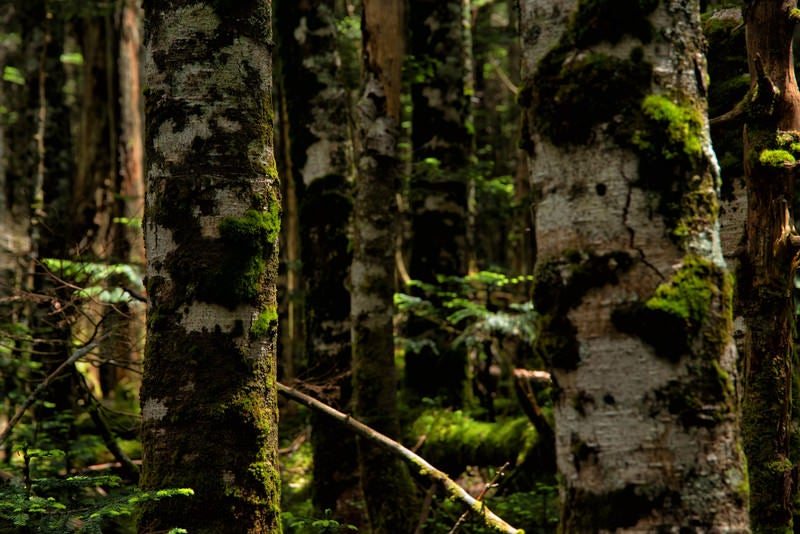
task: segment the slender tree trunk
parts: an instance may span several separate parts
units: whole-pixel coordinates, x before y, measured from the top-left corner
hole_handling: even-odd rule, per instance
[[[395,258],[394,253],[397,212],[395,200],[398,178],[397,140],[400,111],[400,77],[403,52],[403,0],[367,0],[362,4],[363,62],[362,96],[357,106],[357,125],[359,129],[360,149],[354,208],[351,305],[353,356],[353,379],[356,417],[391,438],[397,438],[400,432],[397,414],[397,376],[395,368],[392,318]],[[415,518],[411,505],[414,489],[406,468],[388,453],[367,442],[358,441],[362,486],[373,531],[377,533],[412,532]]]
[[[142,233],[130,225],[131,218],[142,216],[143,198],[141,109],[137,89],[140,85],[138,77],[140,44],[131,40],[138,31],[134,8],[119,1],[94,15],[79,19],[77,31],[83,57],[82,88],[77,145],[77,168],[73,189],[74,202],[70,206],[70,217],[76,227],[75,235],[80,237],[76,253],[81,260],[112,263],[143,263]],[[109,397],[123,375],[120,365],[127,365],[136,350],[138,331],[134,308],[123,302],[112,306],[102,303],[88,303],[88,313],[102,318],[101,329],[104,335],[98,355],[106,362],[99,367],[99,382],[104,395]],[[111,287],[130,286],[129,281],[124,276],[112,275],[103,281]]]
[[[27,82],[30,93],[36,133],[25,148],[35,165],[26,169],[33,176],[32,193],[32,214],[30,230],[31,245],[29,271],[31,278],[27,289],[44,296],[31,307],[30,327],[36,341],[33,345],[33,354],[40,354],[41,372],[46,376],[67,359],[70,353],[71,327],[76,315],[71,290],[53,278],[53,274],[41,264],[42,259],[73,259],[75,251],[75,235],[69,215],[69,206],[73,199],[71,191],[75,170],[73,137],[71,133],[70,113],[63,90],[67,77],[61,58],[66,34],[66,21],[54,13],[49,3],[44,2],[31,5],[20,5],[21,16],[29,18],[22,36],[24,42],[32,42],[35,49],[35,72],[29,72]],[[66,373],[62,380],[55,381],[47,393],[47,400],[55,406],[52,410],[46,408],[39,411],[41,416],[74,409],[76,401],[74,375]],[[68,450],[71,436],[62,434],[60,446]],[[55,275],[63,278],[65,274],[57,271]]]
[[[26,86],[26,74],[24,66],[30,63],[26,58],[26,49],[34,43],[8,39],[0,46],[0,64],[19,72],[19,78],[0,83],[0,100],[7,110],[0,118],[0,280],[5,281],[0,286],[0,298],[4,299],[19,291],[25,278],[24,257],[30,250],[29,232],[32,174],[30,143],[35,134],[35,123],[29,116],[29,92]],[[6,3],[0,9],[0,32],[9,35],[22,35],[22,20],[15,3]],[[18,318],[7,317],[10,324],[16,323]]]
[[[318,0],[302,3],[291,0],[278,2],[276,13],[280,29],[281,70],[287,106],[289,130],[290,166],[300,197],[299,232],[305,295],[306,348],[308,367],[304,377],[330,393],[326,401],[337,409],[347,409],[352,393],[350,327],[350,296],[346,287],[351,260],[349,248],[350,220],[352,208],[353,149],[348,91],[342,82],[337,44],[338,39],[333,0]],[[355,438],[333,422],[315,413],[312,417],[313,430],[314,474],[312,498],[318,513],[333,509],[336,519],[349,524],[363,524],[359,511],[358,471]]]
[[[520,98],[526,112],[524,145],[531,156],[530,168],[536,206],[537,262],[533,300],[540,315],[536,350],[552,363],[555,397],[556,453],[561,482],[561,532],[653,532],[680,528],[702,531],[748,532],[747,483],[739,437],[735,350],[731,335],[732,283],[724,266],[717,229],[718,171],[709,138],[705,102],[706,81],[697,3],[670,1],[643,3],[581,2],[576,0],[529,0],[522,3],[522,33],[527,39],[526,61],[535,68]]]
[[[474,126],[472,122],[472,51],[469,2],[461,0],[413,0],[409,5],[411,34],[410,51],[421,74],[412,83],[412,140],[414,169],[411,180],[410,202],[412,239],[409,266],[410,277],[426,283],[437,283],[437,275],[462,276],[467,275],[472,249],[469,199],[473,185],[469,167],[474,155]],[[466,352],[448,347],[450,340],[426,320],[412,317],[407,323],[406,336],[431,340],[438,349],[438,353],[426,345],[418,351],[407,351],[405,380],[408,388],[417,396],[442,397],[449,405],[461,405],[464,400],[466,371]]]
[[[142,23],[142,11],[135,0],[119,0],[114,14],[116,79],[113,83],[119,95],[116,99],[118,112],[113,125],[116,131],[116,145],[111,148],[116,153],[117,171],[113,179],[113,189],[108,241],[110,246],[106,254],[112,263],[127,263],[143,271],[145,261],[143,235],[141,229],[141,222],[144,212],[144,151],[143,111],[141,95]],[[144,309],[139,305],[120,304],[107,313],[104,324],[111,335],[111,341],[107,354],[113,361],[100,370],[104,394],[108,394],[121,383],[138,382],[125,367],[141,361],[142,340],[144,335]],[[108,280],[127,286],[131,283],[126,280]]]
[[[751,511],[754,530],[758,532],[792,532],[792,515],[797,483],[797,468],[790,462],[792,362],[792,346],[795,323],[795,309],[792,296],[793,272],[797,265],[797,246],[792,246],[789,236],[795,232],[791,218],[796,157],[800,155],[791,145],[800,141],[800,95],[795,78],[792,48],[792,39],[797,20],[791,11],[797,7],[794,1],[771,2],[752,1],[745,8],[745,17],[748,60],[752,86],[746,115],[744,161],[748,200],[745,254],[741,261],[739,288],[746,328],[743,418],[743,434],[752,490]]]
[[[145,236],[147,251],[148,335],[141,398],[143,429],[143,467],[140,485],[144,491],[168,487],[192,487],[195,496],[141,504],[139,519],[139,532],[161,532],[177,526],[198,533],[279,532],[279,475],[277,461],[276,337],[277,323],[276,299],[277,241],[280,225],[280,199],[273,153],[271,87],[271,3],[261,0],[226,2],[145,2],[146,51],[145,78],[147,185]]]

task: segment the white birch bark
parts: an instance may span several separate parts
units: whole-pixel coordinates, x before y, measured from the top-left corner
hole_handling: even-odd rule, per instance
[[[571,364],[554,361],[556,446],[561,486],[563,532],[642,532],[682,526],[725,532],[747,531],[746,484],[735,403],[730,390],[735,372],[735,352],[730,336],[729,320],[722,318],[730,304],[724,287],[714,287],[706,312],[725,337],[709,357],[707,342],[694,336],[677,357],[663,357],[658,346],[636,333],[639,327],[621,328],[614,317],[628,306],[645,308],[659,286],[668,285],[695,258],[723,270],[717,220],[713,216],[687,213],[693,194],[715,199],[718,173],[705,119],[699,133],[699,161],[689,173],[676,172],[674,182],[688,184],[680,199],[682,214],[691,222],[683,238],[675,239],[676,221],[660,209],[661,191],[648,186],[634,141],[624,142],[626,121],[637,121],[638,106],[627,115],[620,100],[620,114],[611,114],[592,125],[588,140],[561,143],[542,133],[542,116],[529,112],[529,166],[536,207],[537,275],[541,281],[547,270],[563,292],[578,292],[571,302],[538,312],[551,315],[542,321],[543,337],[569,338],[564,329],[552,330],[553,313],[573,329],[576,361]],[[662,95],[677,103],[691,100],[704,113],[704,63],[696,2],[662,1],[650,12],[641,13],[641,25],[652,24],[651,40],[641,36],[626,14],[607,8],[624,28],[618,37],[570,37],[581,29],[570,23],[578,9],[595,9],[572,0],[529,0],[521,2],[524,71],[531,96],[539,89],[542,59],[567,38],[580,45],[571,48],[561,68],[569,68],[598,54],[628,64],[637,60],[652,66],[651,80],[642,95]],[[688,401],[693,384],[706,383],[710,366],[719,371],[722,393]],[[602,93],[601,80],[576,78],[585,94]],[[715,363],[697,363],[707,356]]]

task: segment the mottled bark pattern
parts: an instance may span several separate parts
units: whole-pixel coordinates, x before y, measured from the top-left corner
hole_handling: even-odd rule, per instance
[[[793,271],[797,264],[796,251],[785,238],[794,231],[789,214],[793,201],[793,186],[798,174],[794,166],[770,165],[760,161],[762,152],[777,148],[779,133],[784,132],[796,136],[800,126],[800,96],[795,78],[792,41],[797,19],[792,16],[796,1],[750,1],[745,10],[746,37],[751,86],[745,123],[744,165],[748,199],[745,253],[741,259],[739,291],[745,323],[745,365],[743,411],[743,434],[751,484],[751,513],[754,530],[758,532],[792,532],[792,510],[797,489],[797,468],[790,462],[792,363],[792,342],[795,331],[795,308],[792,296]]]
[[[536,210],[537,261],[533,299],[540,316],[536,350],[551,363],[554,379],[557,465],[561,479],[561,532],[668,532],[680,527],[694,531],[748,532],[747,483],[739,438],[731,312],[732,284],[724,267],[717,229],[718,170],[710,145],[705,109],[705,69],[697,3],[672,0],[649,1],[528,0],[521,2],[523,61],[530,74],[519,100],[526,108],[523,143],[531,158],[529,163]]]
[[[161,532],[177,526],[197,533],[276,532],[279,528],[279,476],[277,462],[277,407],[275,385],[276,294],[275,285],[280,206],[272,143],[270,3],[262,0],[224,2],[145,2],[146,23],[145,80],[147,183],[145,234],[147,251],[148,335],[141,399],[143,428],[142,490],[170,487],[192,487],[195,496],[142,504],[139,519],[139,532]]]
[[[276,16],[280,37],[281,70],[288,117],[291,171],[296,181],[299,200],[299,231],[305,301],[305,337],[308,368],[303,377],[331,390],[325,402],[344,411],[351,399],[350,297],[347,286],[351,257],[349,249],[349,230],[352,211],[352,180],[354,173],[349,94],[341,79],[341,60],[337,51],[337,33],[333,0],[316,0],[308,2],[284,0],[277,3]],[[319,414],[312,414],[312,444],[314,456],[312,500],[319,514],[332,509],[335,519],[348,524],[363,524],[359,508],[351,501],[359,495],[355,437],[335,422]]]
[[[392,317],[394,282],[394,246],[397,221],[396,195],[399,169],[397,142],[399,119],[399,94],[390,81],[398,77],[402,58],[402,36],[403,0],[368,0],[363,3],[362,28],[365,54],[361,97],[357,105],[356,116],[361,149],[359,155],[354,206],[353,259],[351,274],[351,304],[353,355],[353,378],[356,416],[364,423],[391,437],[399,436],[396,399],[397,377],[395,368]],[[393,455],[372,444],[359,441],[359,458],[364,496],[372,529],[375,533],[412,532],[415,516],[408,505],[414,491],[406,469]]]
[[[409,272],[412,277],[427,282],[435,282],[437,274],[466,275],[468,260],[467,236],[468,224],[468,166],[473,155],[474,137],[472,130],[471,102],[472,94],[471,63],[471,46],[468,3],[461,0],[413,0],[409,6],[411,31],[410,50],[420,74],[411,87],[413,108],[412,119],[413,160],[419,167],[412,177],[412,195],[411,200],[413,240]],[[429,158],[436,160],[438,165],[422,163]]]
[[[467,274],[471,249],[470,240],[469,198],[472,185],[469,169],[474,153],[474,136],[472,120],[472,60],[469,3],[462,0],[413,0],[409,5],[410,49],[417,74],[411,86],[412,112],[412,138],[414,171],[411,178],[410,206],[412,239],[408,266],[410,277],[428,283],[437,283],[437,275],[462,276]],[[458,405],[463,402],[466,359],[464,350],[449,350],[447,336],[430,327],[430,321],[412,317],[407,323],[406,336],[431,339],[440,350],[437,354],[427,346],[406,354],[406,386],[418,396],[441,397],[451,404]]]

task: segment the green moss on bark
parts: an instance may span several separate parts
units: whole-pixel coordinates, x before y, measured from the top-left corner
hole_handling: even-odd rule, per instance
[[[685,158],[692,163],[702,156],[702,141],[703,119],[701,113],[692,106],[682,106],[675,103],[664,95],[649,95],[641,102],[641,109],[644,119],[645,127],[634,132],[631,142],[644,157],[670,162],[677,161]]]
[[[693,342],[702,334],[708,357],[718,358],[728,340],[731,329],[732,297],[732,283],[725,271],[712,262],[696,255],[687,255],[679,268],[671,278],[658,286],[651,297],[644,302],[624,304],[616,308],[612,314],[612,321],[620,331],[637,335],[654,347],[657,355],[675,361],[690,352]],[[713,324],[707,324],[710,317],[714,319]]]
[[[652,25],[648,18],[658,5],[658,0],[624,0],[613,2],[606,0],[581,0],[566,30],[559,41],[539,63],[532,82],[524,87],[520,94],[520,105],[531,104],[523,130],[528,131],[528,121],[535,126],[536,131],[557,145],[582,144],[591,139],[593,126],[624,117],[635,111],[643,97],[649,92],[652,78],[652,66],[642,60],[642,50],[636,47],[627,60],[604,54],[585,52],[588,47],[604,42],[616,44],[625,36],[630,36],[646,44],[652,37]],[[523,136],[523,142],[528,142],[529,136]],[[612,123],[612,129],[619,125]]]
[[[532,84],[524,88],[519,102],[524,105],[527,100],[531,101],[530,115],[537,131],[557,145],[581,144],[589,140],[596,125],[609,122],[616,117],[630,114],[646,94],[651,82],[651,65],[642,61],[624,60],[604,54],[594,53],[576,54],[572,46],[559,45],[548,53],[541,61]]]
[[[260,312],[250,328],[250,334],[256,338],[263,338],[273,333],[278,321],[278,314],[276,306],[269,306]]]

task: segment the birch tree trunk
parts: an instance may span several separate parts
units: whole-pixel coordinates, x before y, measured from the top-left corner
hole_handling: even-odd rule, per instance
[[[345,411],[352,398],[351,369],[350,295],[347,286],[351,257],[349,249],[350,219],[352,212],[352,183],[355,171],[348,90],[343,85],[333,0],[318,0],[302,3],[291,0],[277,2],[276,16],[280,30],[281,69],[288,116],[291,173],[297,184],[299,203],[299,231],[302,265],[308,370],[304,377],[330,392],[326,403]],[[362,524],[357,468],[355,437],[328,419],[313,413],[312,445],[314,454],[312,499],[319,514],[330,508],[338,521],[350,524]]]
[[[143,429],[142,490],[184,486],[194,490],[194,497],[141,504],[138,529],[143,532],[165,531],[177,526],[198,533],[279,531],[279,475],[277,461],[277,403],[275,386],[277,310],[275,289],[280,205],[272,142],[270,3],[262,0],[224,2],[144,2],[146,16],[145,85],[147,176],[145,235],[147,253],[148,333],[141,397]]]
[[[412,111],[412,137],[414,170],[411,178],[410,199],[412,242],[409,265],[409,276],[426,283],[437,284],[437,275],[462,276],[467,274],[471,252],[469,202],[472,186],[469,169],[474,153],[474,126],[472,122],[472,50],[469,3],[462,0],[414,0],[409,3],[411,36],[410,50],[419,73],[411,83]],[[406,336],[431,340],[438,350],[427,345],[406,353],[406,385],[419,397],[441,397],[449,405],[461,405],[464,400],[466,372],[466,351],[449,348],[450,339],[425,319],[410,317]]]
[[[561,532],[647,532],[682,527],[700,531],[748,532],[747,483],[739,435],[731,309],[732,284],[722,258],[717,228],[718,168],[710,146],[705,104],[706,79],[697,3],[672,0],[644,2],[586,2],[574,0],[529,0],[521,2],[525,62],[532,67],[520,101],[526,108],[524,144],[529,153],[536,212],[537,262],[533,297],[540,316],[537,350],[551,362],[554,380],[557,464],[561,479]]]
[[[353,377],[356,416],[367,425],[392,438],[398,437],[400,429],[397,414],[397,374],[395,369],[393,336],[394,250],[397,215],[396,200],[399,166],[397,144],[400,110],[400,78],[403,53],[403,0],[367,0],[363,2],[362,22],[363,48],[362,95],[357,105],[356,114],[360,147],[354,204],[353,243],[353,260],[351,272],[351,311],[353,354]],[[362,486],[372,529],[377,533],[411,532],[416,518],[410,507],[414,489],[405,466],[388,453],[375,445],[359,440],[359,458]]]

